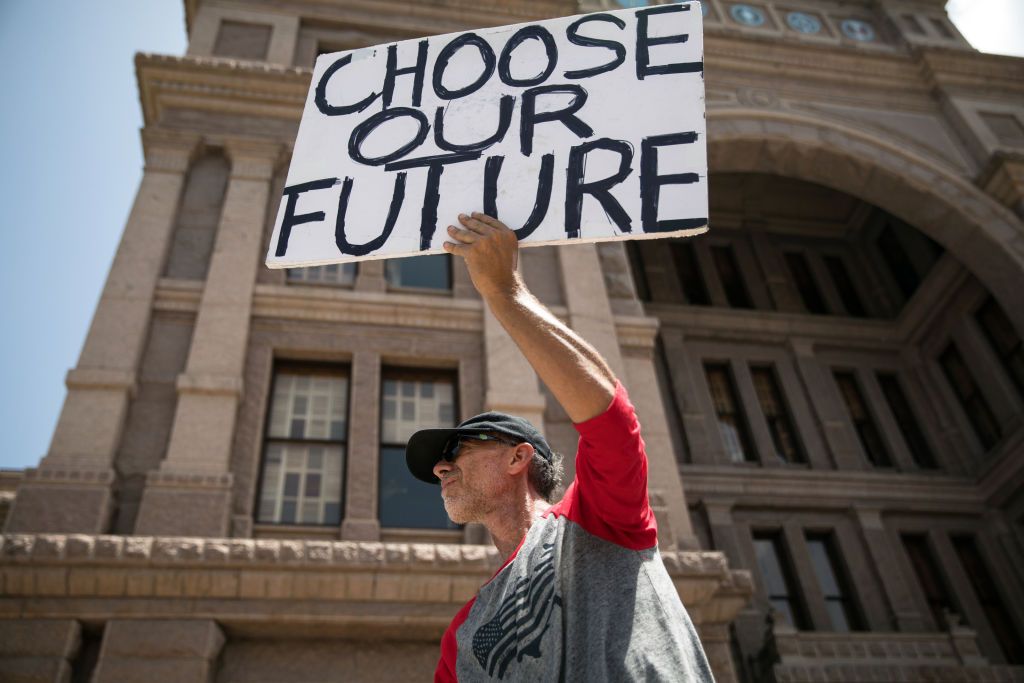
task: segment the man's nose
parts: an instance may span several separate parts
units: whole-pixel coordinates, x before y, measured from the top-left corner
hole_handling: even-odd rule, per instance
[[[434,475],[439,479],[443,479],[446,474],[451,471],[453,466],[451,462],[441,459],[434,465],[433,470]]]

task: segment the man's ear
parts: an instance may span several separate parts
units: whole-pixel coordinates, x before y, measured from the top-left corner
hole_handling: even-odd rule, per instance
[[[535,450],[533,446],[527,443],[521,443],[510,453],[508,461],[508,470],[509,474],[516,475],[528,469],[533,457]]]

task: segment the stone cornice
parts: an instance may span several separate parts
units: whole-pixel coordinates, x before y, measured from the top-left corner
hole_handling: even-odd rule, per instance
[[[1011,93],[1024,94],[1024,59],[1015,57],[935,47],[921,47],[919,51],[919,61],[922,78],[932,87],[955,87],[959,89],[973,90],[983,95],[990,95],[997,91],[1000,98],[1007,98]]]
[[[169,106],[217,111],[249,116],[258,115],[293,121],[300,119],[311,76],[311,70],[220,58],[178,57],[140,53],[134,58],[144,119],[147,125],[153,125],[161,119],[163,109]]]
[[[981,515],[985,508],[977,487],[972,480],[941,475],[894,474],[890,472],[817,471],[806,469],[737,467],[731,470],[717,466],[697,465],[681,465],[680,474],[688,500],[692,502],[705,497],[716,499],[723,498],[743,502],[744,506],[756,507],[761,506],[844,510],[865,504],[879,505],[883,509],[940,514]]]
[[[881,320],[850,319],[764,311],[737,310],[709,307],[699,307],[646,303],[645,312],[661,320],[662,327],[678,327],[685,331],[687,338],[694,340],[706,338],[718,340],[722,338],[761,343],[783,343],[794,336],[811,338],[823,345],[833,344],[844,348],[861,348],[869,350],[898,350],[902,341],[900,329],[894,322]]]
[[[225,617],[278,618],[279,608],[259,607],[267,601],[286,602],[313,600],[331,603],[387,602],[413,611],[417,604],[442,606],[467,600],[501,563],[494,547],[477,545],[153,537],[42,534],[38,535],[11,534],[0,536],[0,572],[3,576],[0,614],[31,607],[7,601],[20,598],[111,599],[189,601],[191,614],[210,612]],[[748,601],[753,589],[748,571],[730,571],[720,552],[663,552],[664,563],[695,622],[729,623]],[[331,617],[311,612],[300,603],[291,617],[309,621]],[[430,625],[442,630],[451,616],[451,607],[441,608]]]

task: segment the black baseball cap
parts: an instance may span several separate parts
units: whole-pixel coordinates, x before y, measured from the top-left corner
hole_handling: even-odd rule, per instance
[[[530,443],[541,457],[551,463],[552,453],[547,442],[537,429],[526,419],[494,411],[480,414],[466,420],[453,428],[439,428],[419,430],[412,435],[406,447],[406,459],[409,470],[418,479],[431,484],[440,484],[432,469],[441,459],[445,447],[453,437],[463,435],[474,435],[492,433],[507,435],[518,443]]]

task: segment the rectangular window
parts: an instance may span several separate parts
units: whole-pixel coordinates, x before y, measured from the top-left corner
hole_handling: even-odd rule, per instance
[[[681,287],[688,304],[706,306],[711,304],[704,277],[699,265],[695,248],[690,240],[671,242],[671,251]]]
[[[989,297],[976,313],[976,319],[1008,375],[1022,397],[1024,397],[1024,344],[1009,318],[993,297]]]
[[[860,442],[869,461],[876,467],[888,467],[892,465],[889,455],[855,377],[852,372],[834,371],[834,378],[858,435]]]
[[[638,298],[644,302],[648,302],[652,301],[649,283],[647,278],[645,261],[639,244],[636,240],[625,242],[631,273]]]
[[[793,627],[800,630],[809,630],[809,624],[803,605],[798,595],[792,569],[781,533],[777,531],[761,531],[753,533],[753,542],[758,566],[765,591],[772,609],[788,622]]]
[[[955,551],[969,579],[981,606],[1007,661],[1013,664],[1024,664],[1024,642],[1016,628],[1012,618],[1005,606],[1006,602],[998,592],[994,579],[978,549],[974,537],[962,534],[951,539]]]
[[[287,269],[287,281],[294,282],[349,287],[354,284],[357,268],[356,263],[346,263],[342,264],[332,264],[317,266]]]
[[[840,559],[834,536],[830,533],[812,533],[805,536],[812,563],[834,631],[843,632],[863,630],[863,624],[854,601],[848,578]]]
[[[408,470],[405,459],[405,446],[410,436],[421,428],[455,427],[457,413],[455,379],[451,373],[389,369],[382,373],[381,410],[381,447],[379,489],[379,517],[382,527],[437,529],[453,529],[458,527],[450,522],[444,509],[439,487],[419,481]]]
[[[877,239],[876,244],[889,271],[905,298],[909,300],[919,286],[921,281],[907,251],[898,237],[892,225],[888,224],[881,232]]]
[[[917,466],[926,469],[936,469],[937,465],[917,419],[904,393],[896,375],[891,373],[877,372],[876,377],[889,408],[893,415],[913,459]]]
[[[272,26],[268,25],[223,20],[220,24],[213,49],[213,55],[250,60],[266,60],[272,33]]]
[[[867,312],[851,277],[844,261],[839,256],[826,255],[823,260],[847,314],[853,317],[867,317]]]
[[[769,366],[751,366],[750,370],[758,400],[768,425],[777,457],[784,462],[793,463],[801,463],[806,462],[801,446],[773,367]]]
[[[953,613],[957,612],[947,584],[925,535],[921,534],[906,534],[901,536],[902,542],[936,625],[939,630],[944,630],[949,627],[946,616],[947,612]]]
[[[711,247],[711,255],[724,290],[729,305],[734,308],[743,308],[747,309],[754,308],[732,247],[719,245]]]
[[[805,308],[809,312],[815,314],[825,314],[829,312],[817,283],[814,278],[806,258],[803,253],[789,252],[784,255],[788,267],[791,273]]]
[[[341,519],[346,449],[349,380],[347,371],[322,367],[284,366],[275,373],[263,460],[257,521],[263,523],[318,525],[338,525]]]
[[[732,374],[728,364],[720,363],[707,363],[704,367],[717,419],[720,434],[728,455],[733,462],[756,461],[756,456],[753,450],[745,416],[742,411]]]
[[[386,279],[390,287],[394,288],[445,291],[451,291],[451,274],[450,257],[446,254],[427,255],[387,259],[385,269]]]
[[[986,451],[990,450],[1002,437],[1001,429],[988,404],[954,344],[950,344],[939,358],[939,362],[947,379],[981,443]]]

